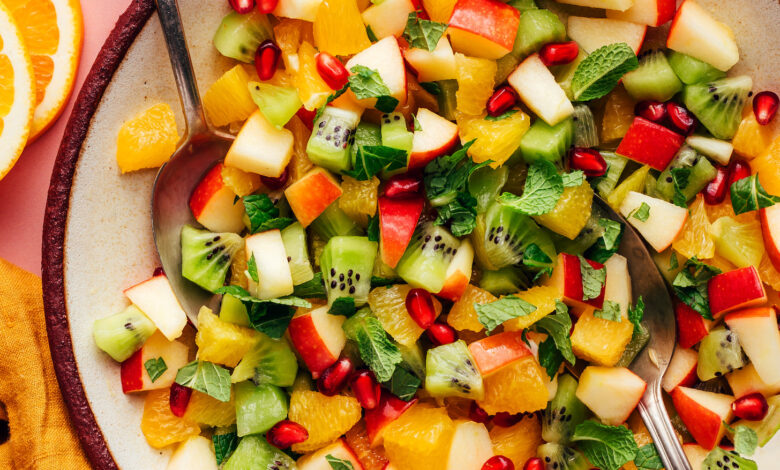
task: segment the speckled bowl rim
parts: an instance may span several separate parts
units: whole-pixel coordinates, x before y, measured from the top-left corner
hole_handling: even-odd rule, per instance
[[[80,91],[68,121],[52,173],[45,212],[42,246],[42,278],[45,288],[43,298],[48,338],[56,376],[73,425],[88,459],[94,468],[105,469],[118,469],[117,465],[89,404],[81,379],[74,352],[67,309],[64,276],[65,237],[72,185],[77,163],[93,117],[107,88],[129,49],[156,8],[153,0],[132,0],[131,4],[119,18],[112,31],[104,43]]]

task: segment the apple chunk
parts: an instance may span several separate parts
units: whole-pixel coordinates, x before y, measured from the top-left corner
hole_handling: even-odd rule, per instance
[[[708,290],[709,304],[712,315],[717,318],[727,312],[742,308],[745,308],[762,304],[768,299],[763,284],[757,271],[752,265],[747,267],[738,269],[719,274],[711,278],[708,284]]]
[[[192,436],[178,446],[171,455],[166,470],[218,470],[215,453],[213,449],[212,441],[202,436]]]
[[[776,307],[770,306],[743,310],[726,315],[724,321],[737,335],[740,344],[763,382],[772,384],[780,382],[780,332],[777,324]]]
[[[390,96],[397,99],[400,105],[405,105],[407,97],[407,84],[405,64],[397,39],[392,35],[380,40],[352,57],[346,64],[346,68],[351,72],[353,68],[359,65],[376,71],[390,91]],[[346,93],[364,107],[374,107],[377,98],[370,98],[358,100],[351,89]]]
[[[426,49],[412,48],[405,48],[403,52],[405,59],[409,64],[417,73],[418,82],[427,82],[452,79],[456,79],[456,74],[455,57],[449,41],[446,36],[442,36],[439,40],[436,47],[432,52]]]
[[[188,363],[188,354],[189,348],[181,342],[167,340],[161,333],[154,333],[146,342],[141,349],[137,351],[128,359],[122,363],[120,372],[122,387],[124,393],[136,392],[167,388],[173,383],[178,370]],[[161,358],[165,364],[166,370],[158,377],[153,380],[149,375],[146,365],[149,360],[156,361]]]
[[[420,130],[414,130],[412,148],[409,158],[408,169],[422,168],[434,159],[449,152],[458,141],[458,125],[425,108],[419,108],[416,117]]]
[[[449,22],[448,32],[454,49],[469,56],[491,59],[498,59],[512,51],[519,24],[520,12],[511,6],[498,0],[458,0],[455,4]]]
[[[425,203],[422,197],[418,196],[400,199],[383,196],[379,198],[378,205],[380,232],[380,256],[382,261],[393,269],[397,266],[407,247],[413,235]]]
[[[722,71],[727,71],[739,61],[739,53],[733,32],[727,25],[715,19],[703,8],[693,0],[686,0],[679,8],[670,28],[667,40],[667,48],[686,54],[703,61]]]
[[[589,366],[582,372],[576,392],[576,396],[603,422],[610,425],[618,425],[624,422],[636,407],[646,388],[646,382],[628,369],[623,367],[611,367]]]
[[[444,286],[436,295],[454,302],[460,299],[469,283],[472,274],[474,251],[470,241],[465,238],[461,243],[446,272]]]
[[[691,386],[697,381],[697,375],[696,370],[698,362],[698,353],[691,349],[684,349],[679,347],[676,347],[671,361],[662,379],[662,387],[668,394],[678,386]]]
[[[770,384],[764,382],[758,374],[753,364],[748,365],[725,375],[730,387],[736,399],[746,395],[754,393],[760,393],[766,397],[770,397],[780,393],[780,381]]]
[[[374,408],[365,412],[365,418],[366,430],[372,447],[380,446],[383,442],[383,433],[386,426],[397,419],[417,402],[417,397],[407,402],[402,400],[383,388],[381,392],[379,404]]]
[[[523,102],[548,125],[553,126],[573,114],[573,106],[564,91],[556,81],[553,75],[540,59],[536,52],[524,60],[507,78],[508,83],[515,89]]]
[[[249,291],[259,299],[271,299],[293,294],[293,282],[289,264],[280,230],[271,230],[248,236],[245,240],[245,254],[248,263],[254,258],[258,280],[248,278]]]
[[[622,11],[614,10],[607,10],[606,14],[607,18],[625,21],[657,27],[671,20],[675,16],[676,0],[634,0],[631,7]]]
[[[329,314],[327,305],[312,310],[301,309],[295,314],[288,327],[288,332],[293,346],[297,351],[299,355],[311,372],[314,379],[318,378],[324,370],[337,361],[346,342],[346,337],[341,326],[346,319],[344,316]]]
[[[459,420],[454,423],[454,430],[447,459],[447,463],[446,470],[482,470],[484,462],[494,455],[491,439],[487,429],[484,424],[468,420]]]
[[[247,119],[227,153],[225,157],[225,165],[234,167],[250,173],[255,173],[266,177],[278,178],[284,171],[291,159],[294,139],[291,131],[284,128],[278,129],[266,119],[259,109]]]
[[[581,310],[589,308],[602,308],[604,301],[606,282],[602,286],[602,290],[600,295],[594,299],[584,300],[582,278],[582,272],[579,257],[564,253],[560,253],[554,270],[547,283],[547,284],[556,288],[562,294],[562,299],[567,305]],[[605,266],[592,260],[587,260],[591,267],[595,269],[601,269]]]
[[[364,468],[354,452],[342,437],[335,442],[315,452],[306,455],[300,458],[296,463],[298,470],[330,470],[333,468],[328,461],[327,457],[331,456],[350,463],[352,469],[357,470],[362,470]]]
[[[636,54],[640,50],[646,33],[647,26],[626,21],[604,18],[593,18],[574,16],[569,16],[567,24],[567,33],[583,50],[589,54],[606,45],[617,43],[626,43]]]
[[[775,204],[771,206],[760,210],[760,216],[763,236],[766,252],[775,269],[780,270],[780,204]]]
[[[413,12],[415,8],[411,0],[385,0],[380,3],[373,4],[364,10],[362,14],[363,22],[368,26],[378,39],[382,39],[389,36],[401,36],[405,28],[409,13]]]
[[[299,19],[311,22],[315,21],[317,11],[323,0],[280,0],[272,13],[274,16],[279,17]]]
[[[332,203],[340,197],[343,191],[337,181],[325,170],[321,168],[315,168],[285,189],[285,196],[294,214],[303,227],[307,227],[312,222]]]
[[[667,167],[684,143],[684,137],[660,125],[640,117],[636,117],[616,150],[618,154],[627,157],[640,163],[648,165],[657,170],[662,171]]]
[[[556,0],[557,2],[566,4],[594,8],[600,8],[610,10],[624,11],[630,8],[634,2],[634,0]]]
[[[236,201],[236,194],[224,182],[222,176],[223,164],[219,163],[210,170],[197,185],[190,198],[189,205],[195,219],[207,229],[213,232],[229,232],[240,233],[244,227],[243,219],[244,211],[243,201]]]
[[[132,303],[136,305],[157,327],[166,338],[171,341],[179,337],[182,333],[183,329],[187,322],[187,316],[176,297],[170,284],[165,274],[160,274],[125,290],[124,293]]]
[[[712,321],[703,318],[700,314],[687,305],[678,300],[675,303],[675,312],[678,336],[678,345],[685,349],[690,348],[699,342],[709,333]]]
[[[532,354],[531,350],[525,344],[522,331],[509,331],[496,334],[469,344],[468,348],[478,369],[483,377],[487,377],[519,359]]]
[[[676,411],[698,444],[706,449],[711,450],[719,443],[725,432],[724,422],[728,423],[732,417],[731,404],[734,400],[731,396],[684,387],[676,387],[671,394]]]
[[[631,191],[626,196],[620,207],[620,212],[628,221],[659,254],[669,247],[682,229],[688,216],[688,210],[666,201],[648,196],[638,192]],[[650,208],[646,220],[640,220],[636,215],[640,208]]]

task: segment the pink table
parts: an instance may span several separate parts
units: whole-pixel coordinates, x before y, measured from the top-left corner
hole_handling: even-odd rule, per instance
[[[27,270],[40,275],[42,226],[49,181],[55,158],[73,103],[94,60],[118,17],[126,8],[130,2],[126,0],[81,0],[84,19],[84,43],[81,62],[76,84],[71,100],[57,123],[35,142],[26,149],[13,169],[4,179],[0,180],[0,257],[18,265]]]

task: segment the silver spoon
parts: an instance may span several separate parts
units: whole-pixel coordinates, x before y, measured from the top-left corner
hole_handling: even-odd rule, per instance
[[[171,62],[185,118],[186,131],[171,159],[158,172],[154,185],[152,200],[152,215],[154,238],[160,260],[177,298],[193,324],[197,326],[197,315],[201,306],[206,305],[215,308],[218,298],[182,277],[181,264],[181,230],[184,224],[197,224],[188,205],[192,191],[205,173],[216,163],[224,158],[233,139],[231,135],[211,129],[206,122],[176,0],[156,0],[158,14]]]
[[[644,326],[648,329],[650,336],[649,342],[630,365],[630,369],[647,382],[647,388],[638,406],[638,410],[654,442],[665,468],[671,470],[692,470],[672,426],[663,401],[661,389],[661,380],[673,355],[676,339],[676,326],[673,307],[666,285],[649,253],[645,243],[628,222],[599,197],[595,197],[594,201],[614,220],[622,223],[625,227],[619,250],[619,254],[627,258],[634,297],[642,296],[645,304]]]

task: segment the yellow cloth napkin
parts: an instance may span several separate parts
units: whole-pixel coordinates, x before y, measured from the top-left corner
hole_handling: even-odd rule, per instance
[[[43,311],[41,279],[36,276],[0,259],[0,402],[4,404],[7,412],[10,429],[10,440],[0,447],[0,469],[33,469],[37,470],[90,469],[76,435],[71,426],[54,372],[48,343]]]

